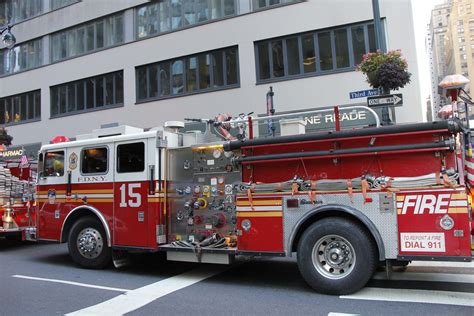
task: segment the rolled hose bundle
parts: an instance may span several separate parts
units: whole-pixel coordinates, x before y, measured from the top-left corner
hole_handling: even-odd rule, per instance
[[[216,233],[211,236],[207,238],[200,242],[189,242],[181,240],[175,241],[170,244],[171,246],[175,247],[179,247],[190,248],[195,249],[204,247],[209,248],[226,248],[227,246],[226,239],[220,236],[220,235]]]
[[[349,180],[343,179],[325,179],[313,181],[304,180],[297,178],[284,182],[268,183],[238,183],[234,185],[238,193],[246,193],[250,189],[252,193],[265,192],[270,192],[291,191],[295,183],[298,185],[298,191],[341,191],[349,188],[357,190],[362,189],[362,182],[365,178],[369,185],[370,189],[375,190],[386,188],[395,188],[399,189],[404,188],[424,187],[428,186],[458,184],[459,174],[452,169],[448,169],[441,173],[433,173],[425,175],[413,177],[391,177],[385,176],[376,178],[367,174],[362,178],[354,178]],[[447,176],[446,181],[444,175]]]
[[[393,188],[408,188],[429,186],[440,185],[445,185],[447,184],[442,174],[431,173],[431,174],[424,175],[415,177],[379,177],[375,179],[372,183],[371,188],[375,189],[379,189],[384,187],[388,185]],[[459,174],[452,169],[447,169],[445,173],[451,183],[457,183],[459,178]]]
[[[313,185],[317,188],[313,191],[321,191],[344,190],[348,188],[348,180],[342,179],[326,179],[314,181],[304,181],[301,179],[293,179],[288,181],[283,182],[269,183],[239,183],[234,186],[238,192],[243,193],[249,189],[253,192],[267,192],[271,191],[275,192],[286,191],[291,191],[294,183],[298,184],[299,190],[302,191],[310,191]],[[361,178],[354,178],[350,180],[351,182],[351,187],[354,189],[360,189],[362,186],[362,182]]]

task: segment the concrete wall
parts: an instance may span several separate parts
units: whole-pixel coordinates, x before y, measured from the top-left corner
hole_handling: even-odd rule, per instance
[[[42,121],[8,127],[9,134],[13,135],[15,145],[40,141],[46,143],[56,135],[73,136],[86,133],[100,125],[114,122],[142,127],[157,126],[168,120],[181,120],[185,117],[212,117],[218,113],[265,112],[265,95],[271,84],[256,85],[254,41],[296,33],[363,21],[372,20],[372,0],[311,0],[306,2],[244,15],[144,40],[129,43],[113,48],[6,77],[0,79],[0,97],[37,89],[41,89],[42,110]],[[240,88],[138,104],[136,104],[135,79],[135,66],[232,45],[239,45]],[[50,119],[50,86],[113,71],[124,69],[124,107],[59,118]],[[292,110],[365,101],[363,99],[349,100],[349,91],[370,89],[361,73],[356,72],[343,73],[272,83],[275,91],[275,103],[277,111]],[[399,91],[404,94],[405,104],[402,108],[397,108],[397,120],[401,122],[423,121],[425,113],[421,100],[411,5],[410,0],[381,0],[381,15],[386,18],[386,30],[389,49],[401,49],[409,64],[409,70],[413,73],[411,85]],[[130,0],[108,1],[83,0],[82,2],[28,21],[16,26],[14,31],[19,41],[36,37],[113,12],[128,8],[147,1]],[[135,15],[130,10],[127,15],[131,18]]]

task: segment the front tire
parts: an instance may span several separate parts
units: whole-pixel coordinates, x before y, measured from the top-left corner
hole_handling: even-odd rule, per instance
[[[107,246],[107,238],[103,227],[99,221],[92,217],[85,217],[78,220],[71,228],[68,239],[68,245],[69,253],[74,262],[83,268],[94,269],[101,269],[107,266],[111,261],[111,248]]]
[[[349,220],[336,217],[330,217],[315,222],[305,230],[299,241],[297,252],[299,270],[306,282],[318,292],[326,294],[341,295],[354,293],[363,287],[374,274],[377,262],[377,251],[370,235],[359,225]]]

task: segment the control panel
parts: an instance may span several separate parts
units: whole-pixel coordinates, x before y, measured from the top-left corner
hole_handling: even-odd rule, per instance
[[[168,153],[168,201],[169,209],[168,216],[169,224],[168,241],[184,240],[190,242],[199,242],[215,233],[221,236],[226,236],[235,234],[236,219],[235,192],[234,184],[241,182],[241,170],[232,164],[232,159],[236,152],[224,152],[220,145],[198,147],[170,149]]]

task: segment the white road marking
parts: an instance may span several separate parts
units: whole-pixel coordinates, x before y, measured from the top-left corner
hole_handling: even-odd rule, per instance
[[[345,299],[365,300],[386,301],[421,303],[441,304],[463,306],[474,306],[474,293],[456,292],[423,290],[401,289],[379,288],[365,288],[354,294],[340,296],[340,298]]]
[[[169,278],[128,292],[109,300],[87,308],[70,313],[65,315],[122,315],[131,312],[148,304],[159,298],[214,276],[223,272],[229,268],[228,266],[204,266],[197,269],[178,275]]]
[[[392,280],[415,281],[438,282],[466,283],[470,283],[474,284],[474,275],[466,274],[435,273],[431,273],[403,272],[392,272],[391,279],[387,279],[386,273],[380,272],[374,275],[371,279],[382,280]]]
[[[410,263],[408,267],[431,267],[460,268],[474,268],[474,262],[450,262],[430,261],[414,261]]]
[[[20,275],[14,275],[11,277],[17,278],[33,280],[50,282],[57,283],[72,285],[84,287],[100,289],[113,291],[122,292],[126,292],[131,290],[126,289],[116,288],[103,286],[87,284],[83,283],[69,281],[54,279],[43,278],[35,277]]]
[[[343,313],[335,312],[332,312],[328,313],[328,316],[360,316],[360,314],[355,314]]]

